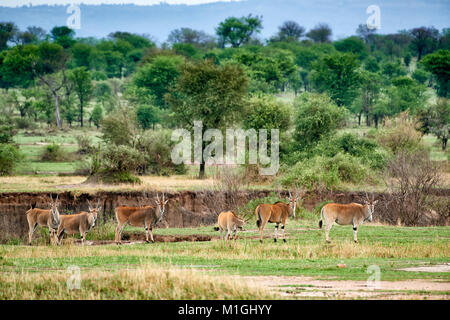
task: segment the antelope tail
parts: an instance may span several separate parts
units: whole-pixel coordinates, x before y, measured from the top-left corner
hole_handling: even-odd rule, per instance
[[[323,222],[323,216],[324,208],[322,208],[321,211],[321,218],[319,222],[319,228],[322,228]]]
[[[257,227],[260,228],[262,220],[260,214],[260,209],[259,205],[256,209],[257,218],[258,218],[256,222]]]
[[[214,227],[214,229],[215,231],[219,231],[219,227]]]

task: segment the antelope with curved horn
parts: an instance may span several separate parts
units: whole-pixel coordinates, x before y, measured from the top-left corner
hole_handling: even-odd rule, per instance
[[[127,224],[138,227],[144,227],[146,235],[146,242],[149,242],[149,233],[152,242],[154,242],[153,233],[153,227],[155,227],[158,222],[162,220],[165,210],[165,206],[169,200],[165,200],[165,196],[163,192],[162,199],[160,199],[158,193],[155,201],[156,205],[149,205],[137,207],[121,206],[115,208],[115,212],[118,225],[117,225],[115,233],[115,242],[120,245],[121,241],[121,234],[124,226]]]
[[[99,201],[98,199],[95,209],[87,199],[89,212],[83,211],[75,214],[65,215],[61,215],[61,223],[58,229],[57,234],[58,243],[61,244],[62,239],[65,233],[70,234],[75,234],[80,233],[82,244],[86,243],[85,242],[87,232],[91,230],[95,225],[98,216],[98,212],[101,210],[101,206],[99,206]]]
[[[289,192],[289,198],[288,196],[289,203],[287,204],[281,201],[279,201],[273,204],[261,204],[256,207],[255,212],[257,219],[256,224],[259,229],[260,233],[260,241],[262,244],[263,230],[267,222],[271,223],[275,223],[274,238],[274,242],[277,242],[278,234],[278,228],[280,223],[281,225],[283,241],[286,242],[285,233],[285,229],[286,221],[289,215],[293,215],[295,211],[299,195],[297,193],[293,196],[291,192]]]
[[[325,224],[325,229],[326,241],[330,243],[329,232],[334,222],[340,225],[346,225],[353,224],[354,242],[358,243],[357,236],[358,227],[364,222],[367,221],[371,222],[373,218],[374,206],[379,200],[374,200],[374,195],[370,200],[366,191],[366,199],[363,205],[356,203],[345,204],[329,203],[323,206],[321,210],[321,219],[319,222],[319,228],[322,228],[323,221]]]
[[[26,214],[29,227],[29,245],[33,244],[32,243],[32,237],[35,230],[38,225],[44,227],[48,227],[50,234],[50,240],[52,244],[56,242],[56,232],[60,224],[60,215],[57,207],[59,194],[54,201],[50,193],[50,204],[49,202],[50,209],[48,210],[36,208],[32,204],[32,208],[27,211]]]

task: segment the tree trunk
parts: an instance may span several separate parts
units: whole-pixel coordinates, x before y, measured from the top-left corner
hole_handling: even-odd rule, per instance
[[[205,163],[203,157],[203,151],[204,151],[206,146],[206,142],[204,141],[203,140],[204,133],[205,129],[203,127],[202,134],[202,151],[201,149],[202,154],[199,171],[199,179],[204,179],[205,177]]]
[[[447,137],[443,138],[442,139],[442,150],[445,151],[446,151],[446,150],[448,139]]]
[[[361,126],[362,110],[358,115],[358,125]]]
[[[61,121],[59,107],[59,98],[57,93],[55,92],[54,91],[55,102],[56,120],[58,129],[61,129]]]

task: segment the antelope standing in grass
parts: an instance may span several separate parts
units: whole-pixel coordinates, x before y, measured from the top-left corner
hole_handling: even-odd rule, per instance
[[[232,239],[236,240],[237,238],[236,234],[238,228],[242,230],[242,226],[244,225],[245,221],[237,216],[234,212],[230,211],[221,212],[218,217],[218,223],[219,227],[213,228],[217,231],[221,230],[220,231],[220,236],[222,239],[222,233],[225,232],[225,236],[223,238],[226,244],[228,239]]]
[[[292,195],[289,191],[289,204],[280,201],[273,204],[261,204],[256,207],[255,212],[257,219],[256,224],[259,229],[260,233],[260,241],[262,244],[263,230],[267,222],[271,223],[275,223],[274,238],[274,242],[277,242],[278,234],[278,228],[280,223],[281,225],[283,241],[286,242],[285,233],[285,229],[286,221],[289,215],[293,215],[295,211],[297,202],[299,197],[299,194]]]
[[[95,208],[91,206],[91,205],[88,199],[88,204],[89,212],[83,211],[75,214],[65,215],[61,215],[61,222],[57,232],[58,243],[61,244],[62,239],[65,233],[70,234],[75,234],[79,233],[81,237],[82,244],[86,243],[85,242],[87,232],[91,230],[94,226],[98,216],[98,212],[102,209],[99,205],[99,200]]]
[[[57,207],[58,205],[58,194],[54,202],[51,194],[50,196],[50,204],[49,202],[50,209],[48,210],[36,208],[32,204],[32,208],[27,211],[26,214],[29,227],[29,245],[33,244],[32,243],[32,237],[35,230],[38,225],[44,227],[48,227],[50,234],[50,239],[51,243],[56,243],[56,232],[60,224],[60,215]]]
[[[358,228],[363,222],[367,221],[371,222],[374,211],[374,206],[379,200],[369,199],[366,192],[367,201],[366,199],[363,205],[357,203],[343,204],[330,203],[323,206],[321,210],[321,219],[319,222],[319,228],[322,228],[323,221],[325,224],[325,229],[326,241],[330,243],[329,232],[334,222],[340,225],[346,225],[353,224],[354,243],[358,243],[357,234]]]
[[[156,206],[152,205],[137,207],[120,206],[115,209],[116,218],[118,224],[115,231],[115,242],[120,245],[121,241],[121,235],[123,228],[127,223],[132,226],[139,227],[144,227],[146,235],[146,242],[149,243],[149,234],[150,232],[151,241],[154,242],[153,233],[153,228],[163,217],[165,209],[165,206],[168,201],[169,200],[165,200],[164,192],[161,200],[157,193],[157,199],[155,200]]]

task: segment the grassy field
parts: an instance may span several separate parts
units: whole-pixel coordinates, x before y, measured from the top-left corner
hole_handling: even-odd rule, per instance
[[[21,245],[0,245],[0,299],[79,299],[123,299],[253,299],[284,298],[287,291],[303,286],[308,287],[309,296],[288,295],[289,298],[314,298],[323,289],[308,284],[311,279],[323,281],[366,281],[368,277],[368,267],[374,265],[380,268],[381,281],[437,281],[442,284],[438,291],[423,289],[419,296],[450,298],[450,272],[414,272],[398,270],[407,267],[446,264],[450,262],[450,227],[413,228],[377,225],[365,225],[360,228],[358,244],[353,243],[351,226],[335,226],[330,233],[332,244],[325,244],[323,230],[317,229],[317,220],[299,220],[287,224],[287,244],[281,241],[274,243],[269,237],[273,230],[273,224],[266,230],[264,244],[260,245],[253,222],[248,224],[238,240],[229,247],[215,237],[219,234],[210,227],[156,229],[155,235],[177,235],[200,234],[214,236],[213,241],[197,242],[157,242],[153,244],[138,243],[119,246],[113,244],[80,246],[69,240],[64,246],[57,247],[40,244],[32,247]],[[81,290],[67,290],[66,283],[69,276],[67,270],[71,265],[81,269]],[[114,227],[112,223],[101,226],[87,235],[94,242],[98,239],[113,239]],[[388,294],[392,297],[398,294],[411,298],[417,296],[417,290],[394,290]],[[127,227],[124,232],[143,232],[143,230]],[[270,288],[261,280],[269,278],[273,280]]]

